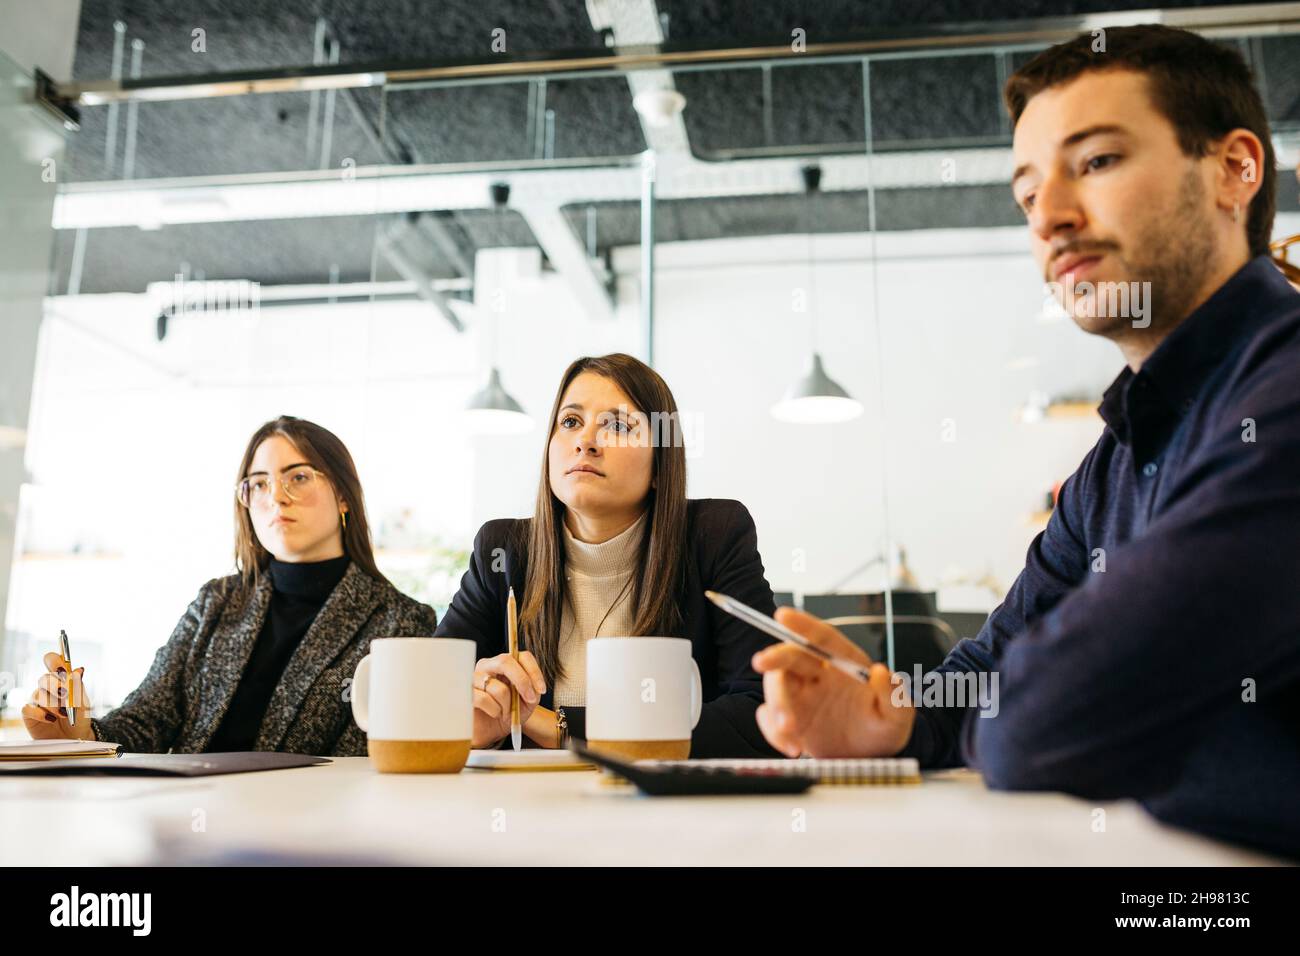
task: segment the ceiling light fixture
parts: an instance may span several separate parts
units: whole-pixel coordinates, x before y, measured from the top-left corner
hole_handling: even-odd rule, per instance
[[[809,285],[808,306],[812,345],[811,361],[808,371],[787,390],[782,400],[771,407],[771,415],[779,421],[798,424],[835,423],[852,420],[863,414],[863,406],[827,374],[816,346],[816,327],[815,274],[812,256],[812,223],[811,208],[814,196],[820,186],[821,168],[811,164],[802,169],[806,198],[805,206],[807,245],[807,262]]]

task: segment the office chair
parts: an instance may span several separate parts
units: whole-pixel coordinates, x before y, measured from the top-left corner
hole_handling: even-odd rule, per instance
[[[936,614],[934,592],[898,590],[892,593],[892,618],[894,625],[894,670],[911,673],[917,663],[925,672],[939,666],[959,638],[952,626]],[[804,595],[804,609],[839,628],[875,661],[887,662],[884,603],[884,593],[860,594]]]

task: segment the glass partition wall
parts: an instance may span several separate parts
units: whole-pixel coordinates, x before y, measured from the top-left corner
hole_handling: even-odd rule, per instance
[[[1049,306],[1010,193],[1010,132],[997,96],[1002,82],[1036,45],[946,45],[945,49],[763,59],[739,64],[409,82],[357,88],[83,107],[55,210],[54,284],[45,300],[3,653],[19,687],[32,686],[43,650],[62,627],[79,642],[98,708],[111,707],[136,685],[200,583],[231,571],[235,470],[251,431],[281,413],[313,419],[338,433],[358,460],[381,568],[404,590],[443,611],[455,590],[475,531],[488,518],[530,515],[540,476],[551,397],[572,358],[622,350],[651,361],[672,387],[682,414],[690,496],[740,499],[755,518],[763,564],[778,599],[835,620],[872,655],[902,670],[933,666],[960,637],[972,636],[1014,578],[1063,481],[1101,431],[1094,404],[1119,367],[1119,356]],[[1296,38],[1284,32],[1239,40],[1264,81],[1284,164],[1294,165],[1300,109]],[[1278,233],[1298,232],[1294,178],[1282,176]],[[126,76],[149,58],[124,30],[114,68]],[[307,49],[319,64],[338,54],[327,31]]]
[[[21,510],[31,499],[30,454],[34,446],[31,428],[33,380],[45,288],[43,281],[52,241],[50,223],[57,185],[66,172],[64,123],[34,102],[35,81],[29,73],[0,52],[0,205],[4,226],[0,233],[0,619],[21,620],[21,608],[29,596],[23,582]],[[12,710],[8,705],[17,695],[13,648],[24,636],[11,624],[9,630],[0,630],[0,710]]]

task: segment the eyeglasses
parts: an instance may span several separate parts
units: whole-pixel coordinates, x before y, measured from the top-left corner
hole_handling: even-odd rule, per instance
[[[266,507],[274,500],[275,484],[278,479],[288,497],[295,502],[302,502],[310,499],[319,485],[319,479],[324,478],[325,474],[310,466],[304,465],[288,470],[277,479],[270,475],[259,475],[251,476],[240,481],[236,489],[237,500],[246,508]]]

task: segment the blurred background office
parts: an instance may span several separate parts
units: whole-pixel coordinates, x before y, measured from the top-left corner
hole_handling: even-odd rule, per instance
[[[872,651],[908,668],[972,634],[1012,581],[1062,482],[1102,430],[1094,405],[1122,365],[1114,347],[1086,336],[1049,302],[1009,189],[1010,130],[998,96],[1002,80],[1035,51],[1078,31],[1153,19],[1201,30],[1240,50],[1254,68],[1273,123],[1280,165],[1277,237],[1300,233],[1295,169],[1300,138],[1300,4],[1146,4],[1128,2],[661,0],[416,0],[0,2],[0,276],[0,669],[13,687],[3,717],[12,719],[63,628],[102,711],[134,688],[201,582],[231,572],[235,468],[251,430],[283,412],[333,429],[353,450],[366,489],[381,567],[407,593],[444,609],[484,519],[530,514],[556,379],[572,357],[623,350],[653,362],[683,407],[691,497],[738,497],[754,514],[767,576],[782,600],[837,618]]]

